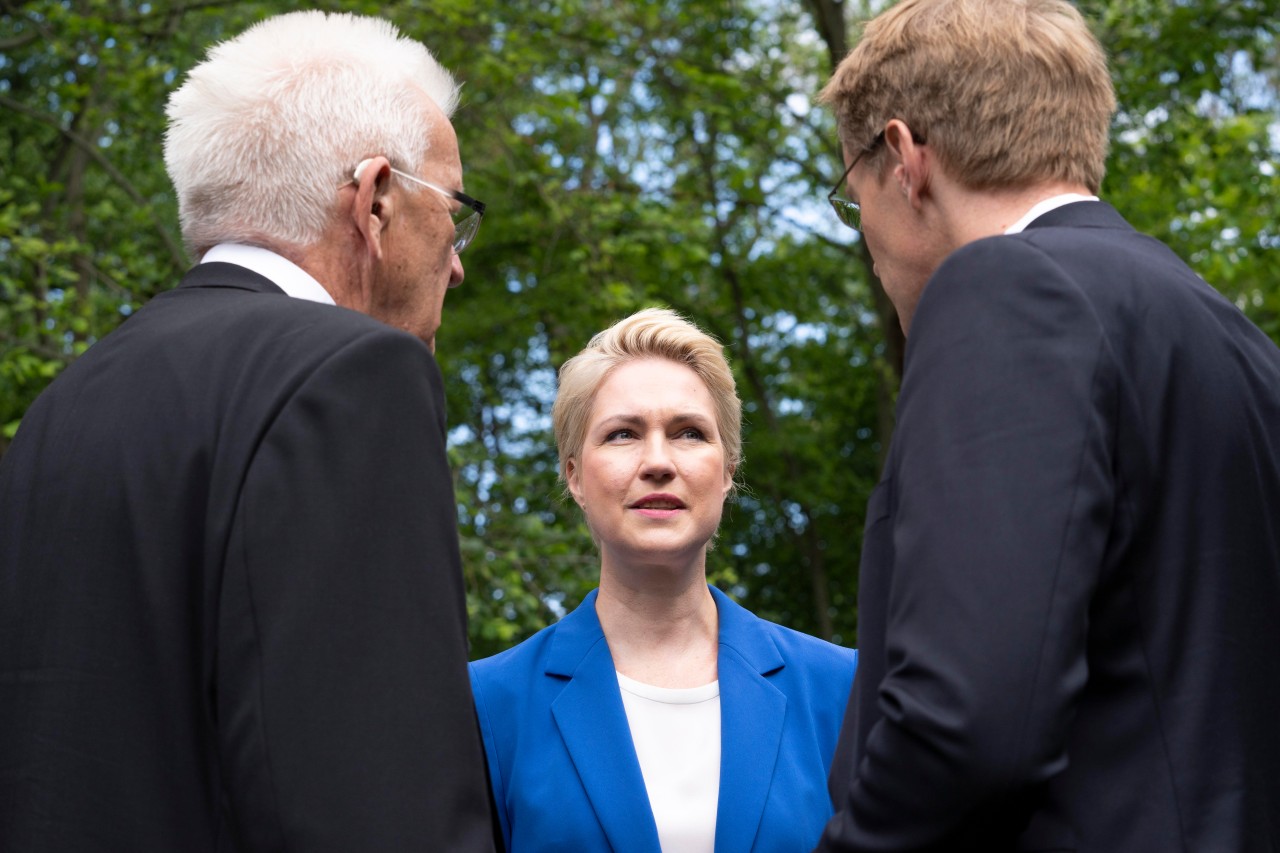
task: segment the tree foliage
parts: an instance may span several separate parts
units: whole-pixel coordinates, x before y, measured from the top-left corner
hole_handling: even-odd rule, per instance
[[[438,350],[446,379],[460,524],[476,655],[507,647],[574,606],[596,582],[595,551],[574,505],[561,500],[548,418],[557,367],[600,329],[639,307],[660,304],[678,309],[719,337],[731,354],[746,412],[744,490],[730,507],[708,565],[714,580],[764,616],[851,644],[856,638],[855,593],[863,511],[889,434],[901,345],[860,243],[829,216],[824,197],[842,168],[832,120],[810,101],[876,3],[828,0],[531,0],[448,0],[378,4],[352,1],[325,7],[387,16],[428,45],[466,82],[456,120],[469,192],[490,204],[478,241],[465,255],[467,283],[449,294]],[[160,160],[164,98],[208,45],[289,4],[229,2],[39,0],[0,11],[0,295],[0,424],[11,437],[25,408],[61,368],[153,294],[173,285],[187,264],[177,237],[175,204]],[[1272,334],[1280,338],[1280,269],[1277,265],[1277,0],[1092,0],[1081,3],[1111,54],[1120,103],[1104,195],[1140,228],[1164,240]]]

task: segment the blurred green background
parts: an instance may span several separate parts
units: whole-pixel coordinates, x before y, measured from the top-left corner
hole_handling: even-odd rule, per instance
[[[448,296],[437,352],[445,373],[474,657],[507,648],[574,606],[595,583],[597,558],[574,505],[561,500],[548,420],[557,367],[595,332],[641,306],[670,305],[691,317],[726,343],[746,406],[745,491],[730,505],[708,567],[714,581],[762,616],[850,645],[856,643],[856,590],[863,512],[890,436],[904,341],[858,238],[837,223],[824,198],[843,169],[832,117],[811,102],[865,19],[887,4],[863,0],[441,0],[431,3],[318,2],[317,8],[383,15],[429,46],[465,84],[455,119],[469,192],[490,205],[477,241],[466,254],[467,282]],[[0,453],[32,400],[63,367],[155,293],[173,287],[187,267],[161,154],[165,97],[209,45],[294,4],[279,2],[0,2]],[[1166,242],[1276,339],[1280,339],[1280,106],[1277,102],[1277,0],[1096,0],[1078,3],[1110,53],[1120,105],[1103,195],[1136,226]]]

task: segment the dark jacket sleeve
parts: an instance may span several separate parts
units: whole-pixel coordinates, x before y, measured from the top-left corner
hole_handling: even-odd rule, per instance
[[[867,735],[848,792],[818,849],[846,851],[961,849],[967,835],[990,838],[990,817],[1026,813],[1016,802],[1065,766],[1066,735],[1075,702],[1086,680],[1086,635],[1090,595],[1097,584],[1113,506],[1110,440],[1116,390],[1106,341],[1086,299],[1046,255],[1020,241],[1001,238],[972,244],[949,258],[931,280],[912,329],[891,472],[896,501],[885,635],[885,675],[878,692],[879,718]]]
[[[248,468],[230,536],[218,617],[217,720],[225,791],[245,849],[325,851],[493,850],[493,837],[483,755],[468,682],[466,620],[439,372],[426,348],[408,335],[376,329],[339,348],[284,397]]]

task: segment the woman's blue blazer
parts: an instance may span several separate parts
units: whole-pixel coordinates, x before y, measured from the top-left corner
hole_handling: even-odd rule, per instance
[[[612,658],[596,614],[594,590],[575,611],[511,650],[471,664],[471,679],[502,832],[509,853],[615,851],[619,853],[659,853],[658,837],[625,714]],[[856,653],[758,618],[711,587],[719,616],[718,672],[721,702],[721,773],[715,844],[716,853],[808,851],[815,845],[832,810],[827,790],[827,777],[856,665]]]

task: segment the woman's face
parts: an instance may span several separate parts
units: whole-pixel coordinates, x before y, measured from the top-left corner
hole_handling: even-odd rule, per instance
[[[601,549],[602,567],[618,564],[662,564],[674,566],[701,559],[718,526],[733,474],[726,466],[712,395],[692,368],[666,359],[653,358],[628,362],[615,369],[598,388],[579,456],[568,460],[566,471],[570,491],[583,508]]]

